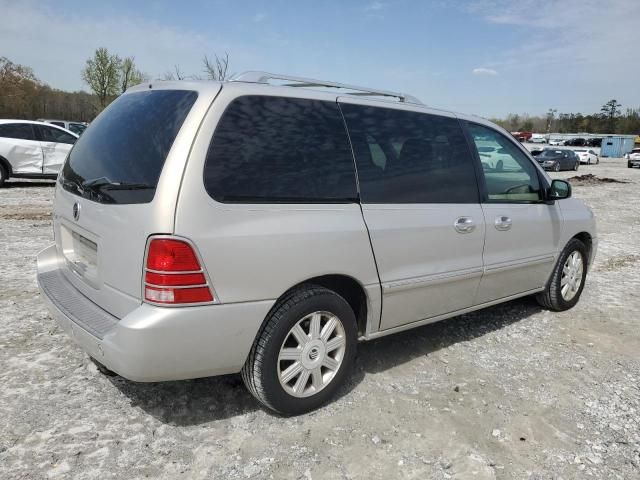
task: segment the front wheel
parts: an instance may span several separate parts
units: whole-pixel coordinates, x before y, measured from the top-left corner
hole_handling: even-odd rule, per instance
[[[577,162],[576,163],[574,167],[574,171],[578,171],[580,163],[579,161]]]
[[[563,311],[572,308],[578,301],[583,289],[586,277],[588,257],[585,245],[579,240],[574,238],[567,245],[561,254],[544,291],[537,295],[536,299],[540,305],[551,310],[558,311]]]
[[[0,187],[2,187],[9,176],[7,170],[4,166],[5,165],[0,164]]]
[[[558,163],[557,162],[554,168],[554,171],[557,172],[561,171],[560,170],[560,164]]]
[[[297,415],[316,409],[330,399],[340,387],[351,370],[356,350],[357,336],[356,320],[352,309],[343,297],[324,287],[311,285],[293,291],[278,302],[269,314],[261,331],[258,335],[242,370],[242,378],[249,391],[265,406],[283,415]]]

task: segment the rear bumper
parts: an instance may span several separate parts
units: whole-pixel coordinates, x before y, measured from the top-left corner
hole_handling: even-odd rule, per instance
[[[37,258],[37,277],[41,295],[58,324],[90,355],[110,369],[130,380],[145,382],[187,379],[240,372],[262,322],[275,301],[265,301],[175,308],[154,306],[143,303],[120,320],[114,317],[84,296],[66,278],[57,255],[56,249],[53,245],[40,252]]]

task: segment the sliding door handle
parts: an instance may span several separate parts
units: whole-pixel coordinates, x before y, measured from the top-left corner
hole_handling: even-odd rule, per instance
[[[454,224],[455,230],[459,233],[470,233],[474,231],[476,227],[474,220],[470,217],[463,217],[465,216],[457,218]]]
[[[498,216],[495,220],[495,228],[500,231],[506,231],[510,229],[512,225],[512,221],[510,217],[506,216]]]

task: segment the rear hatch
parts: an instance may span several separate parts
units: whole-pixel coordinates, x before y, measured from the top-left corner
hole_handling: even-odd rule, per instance
[[[203,93],[201,85],[185,83],[163,82],[160,87],[147,85],[130,90],[115,101],[93,121],[72,149],[58,178],[54,204],[54,230],[56,245],[63,272],[67,279],[87,297],[114,316],[121,318],[141,304],[141,284],[146,242],[150,235],[160,233],[173,234],[176,202],[183,171],[195,134],[208,107],[220,88],[220,84],[210,84]]]

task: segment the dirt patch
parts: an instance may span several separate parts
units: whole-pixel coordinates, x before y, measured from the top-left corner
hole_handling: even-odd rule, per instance
[[[602,183],[630,183],[632,182],[605,177],[598,177],[592,174],[586,174],[568,178],[568,181],[575,185],[580,186],[594,185]]]
[[[640,255],[623,255],[609,258],[600,268],[600,270],[607,271],[612,271],[620,269],[634,264],[640,261]]]
[[[0,219],[13,220],[28,220],[32,221],[37,220],[51,220],[51,209],[48,207],[35,207],[20,208],[22,207],[14,208],[0,207]]]

